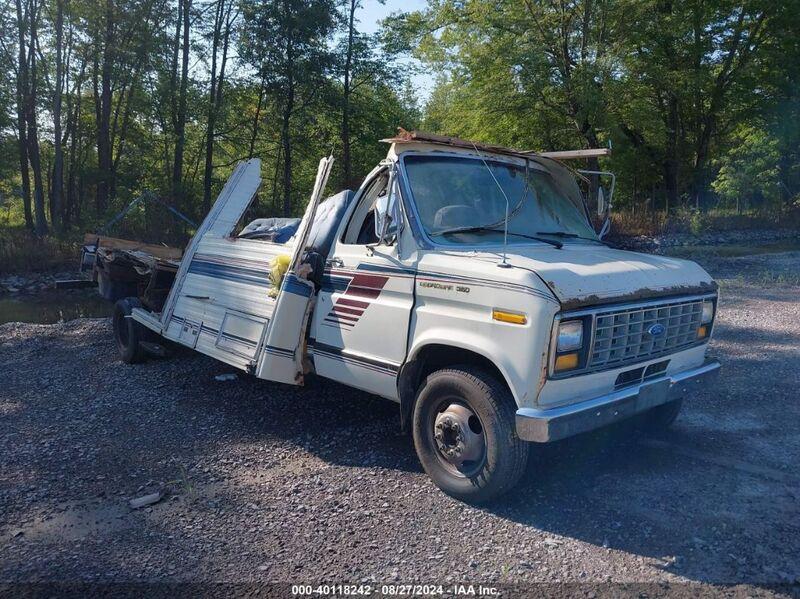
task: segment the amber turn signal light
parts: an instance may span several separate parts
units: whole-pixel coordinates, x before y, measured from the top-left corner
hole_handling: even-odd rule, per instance
[[[700,338],[705,338],[707,335],[708,331],[707,326],[703,325],[705,326],[700,326],[697,331],[697,337]]]
[[[558,356],[556,359],[554,367],[555,371],[560,371],[572,369],[576,368],[578,365],[578,353],[571,353]]]
[[[497,321],[523,325],[527,323],[527,318],[525,314],[517,313],[494,309],[492,313],[492,318]]]

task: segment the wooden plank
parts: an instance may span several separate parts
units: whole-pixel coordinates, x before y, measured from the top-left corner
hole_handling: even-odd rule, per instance
[[[94,244],[99,240],[99,246],[106,248],[130,251],[139,251],[166,260],[180,260],[183,254],[183,250],[166,246],[145,243],[134,241],[102,236],[88,232],[84,237],[84,244]]]
[[[480,151],[497,154],[501,154],[524,157],[530,155],[536,155],[532,152],[526,152],[510,148],[462,139],[454,137],[419,131],[408,131],[399,127],[398,134],[394,137],[380,140],[387,143],[424,143],[435,144],[474,150],[476,148]]]
[[[418,131],[409,131],[399,128],[398,134],[394,137],[380,140],[389,143],[428,143],[470,149],[477,149],[484,152],[521,157],[544,157],[559,160],[568,160],[607,156],[612,152],[609,148],[584,149],[561,151],[539,152],[528,150],[522,150],[467,140],[454,137]]]
[[[607,156],[611,154],[611,150],[608,148],[596,148],[592,149],[573,150],[561,151],[541,152],[537,155],[558,160],[564,160],[581,159]]]

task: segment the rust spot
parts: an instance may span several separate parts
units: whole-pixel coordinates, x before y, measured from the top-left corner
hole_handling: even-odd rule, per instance
[[[657,289],[643,288],[627,294],[612,297],[601,298],[596,295],[591,295],[572,299],[562,302],[562,310],[570,310],[589,307],[602,304],[626,302],[681,295],[703,294],[717,291],[718,287],[716,282],[712,281],[710,282],[703,282],[698,285],[684,285]]]
[[[539,402],[538,401],[539,395],[547,380],[548,370],[548,354],[549,348],[546,347],[544,351],[542,352],[541,361],[542,366],[540,372],[536,393],[535,401]]]

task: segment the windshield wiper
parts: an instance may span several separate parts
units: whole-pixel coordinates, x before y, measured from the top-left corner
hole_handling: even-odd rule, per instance
[[[561,231],[551,232],[553,231],[539,231],[536,235],[549,235],[557,237],[573,239],[578,239],[592,241],[606,245],[606,243],[601,240],[597,238],[592,238],[584,236],[569,232]]]
[[[434,236],[439,236],[448,234],[467,233],[475,233],[488,232],[503,233],[505,231],[485,226],[470,226],[468,227],[458,227],[434,232],[429,235]],[[558,241],[509,231],[507,234],[510,235],[529,239],[549,244],[559,249],[563,248],[563,243]]]

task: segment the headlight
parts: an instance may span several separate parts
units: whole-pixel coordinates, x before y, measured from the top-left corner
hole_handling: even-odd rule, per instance
[[[702,308],[702,313],[701,324],[708,324],[712,322],[714,315],[714,302],[710,300],[704,300]]]
[[[558,353],[580,349],[583,344],[583,321],[578,320],[563,322],[559,324],[556,348]]]

